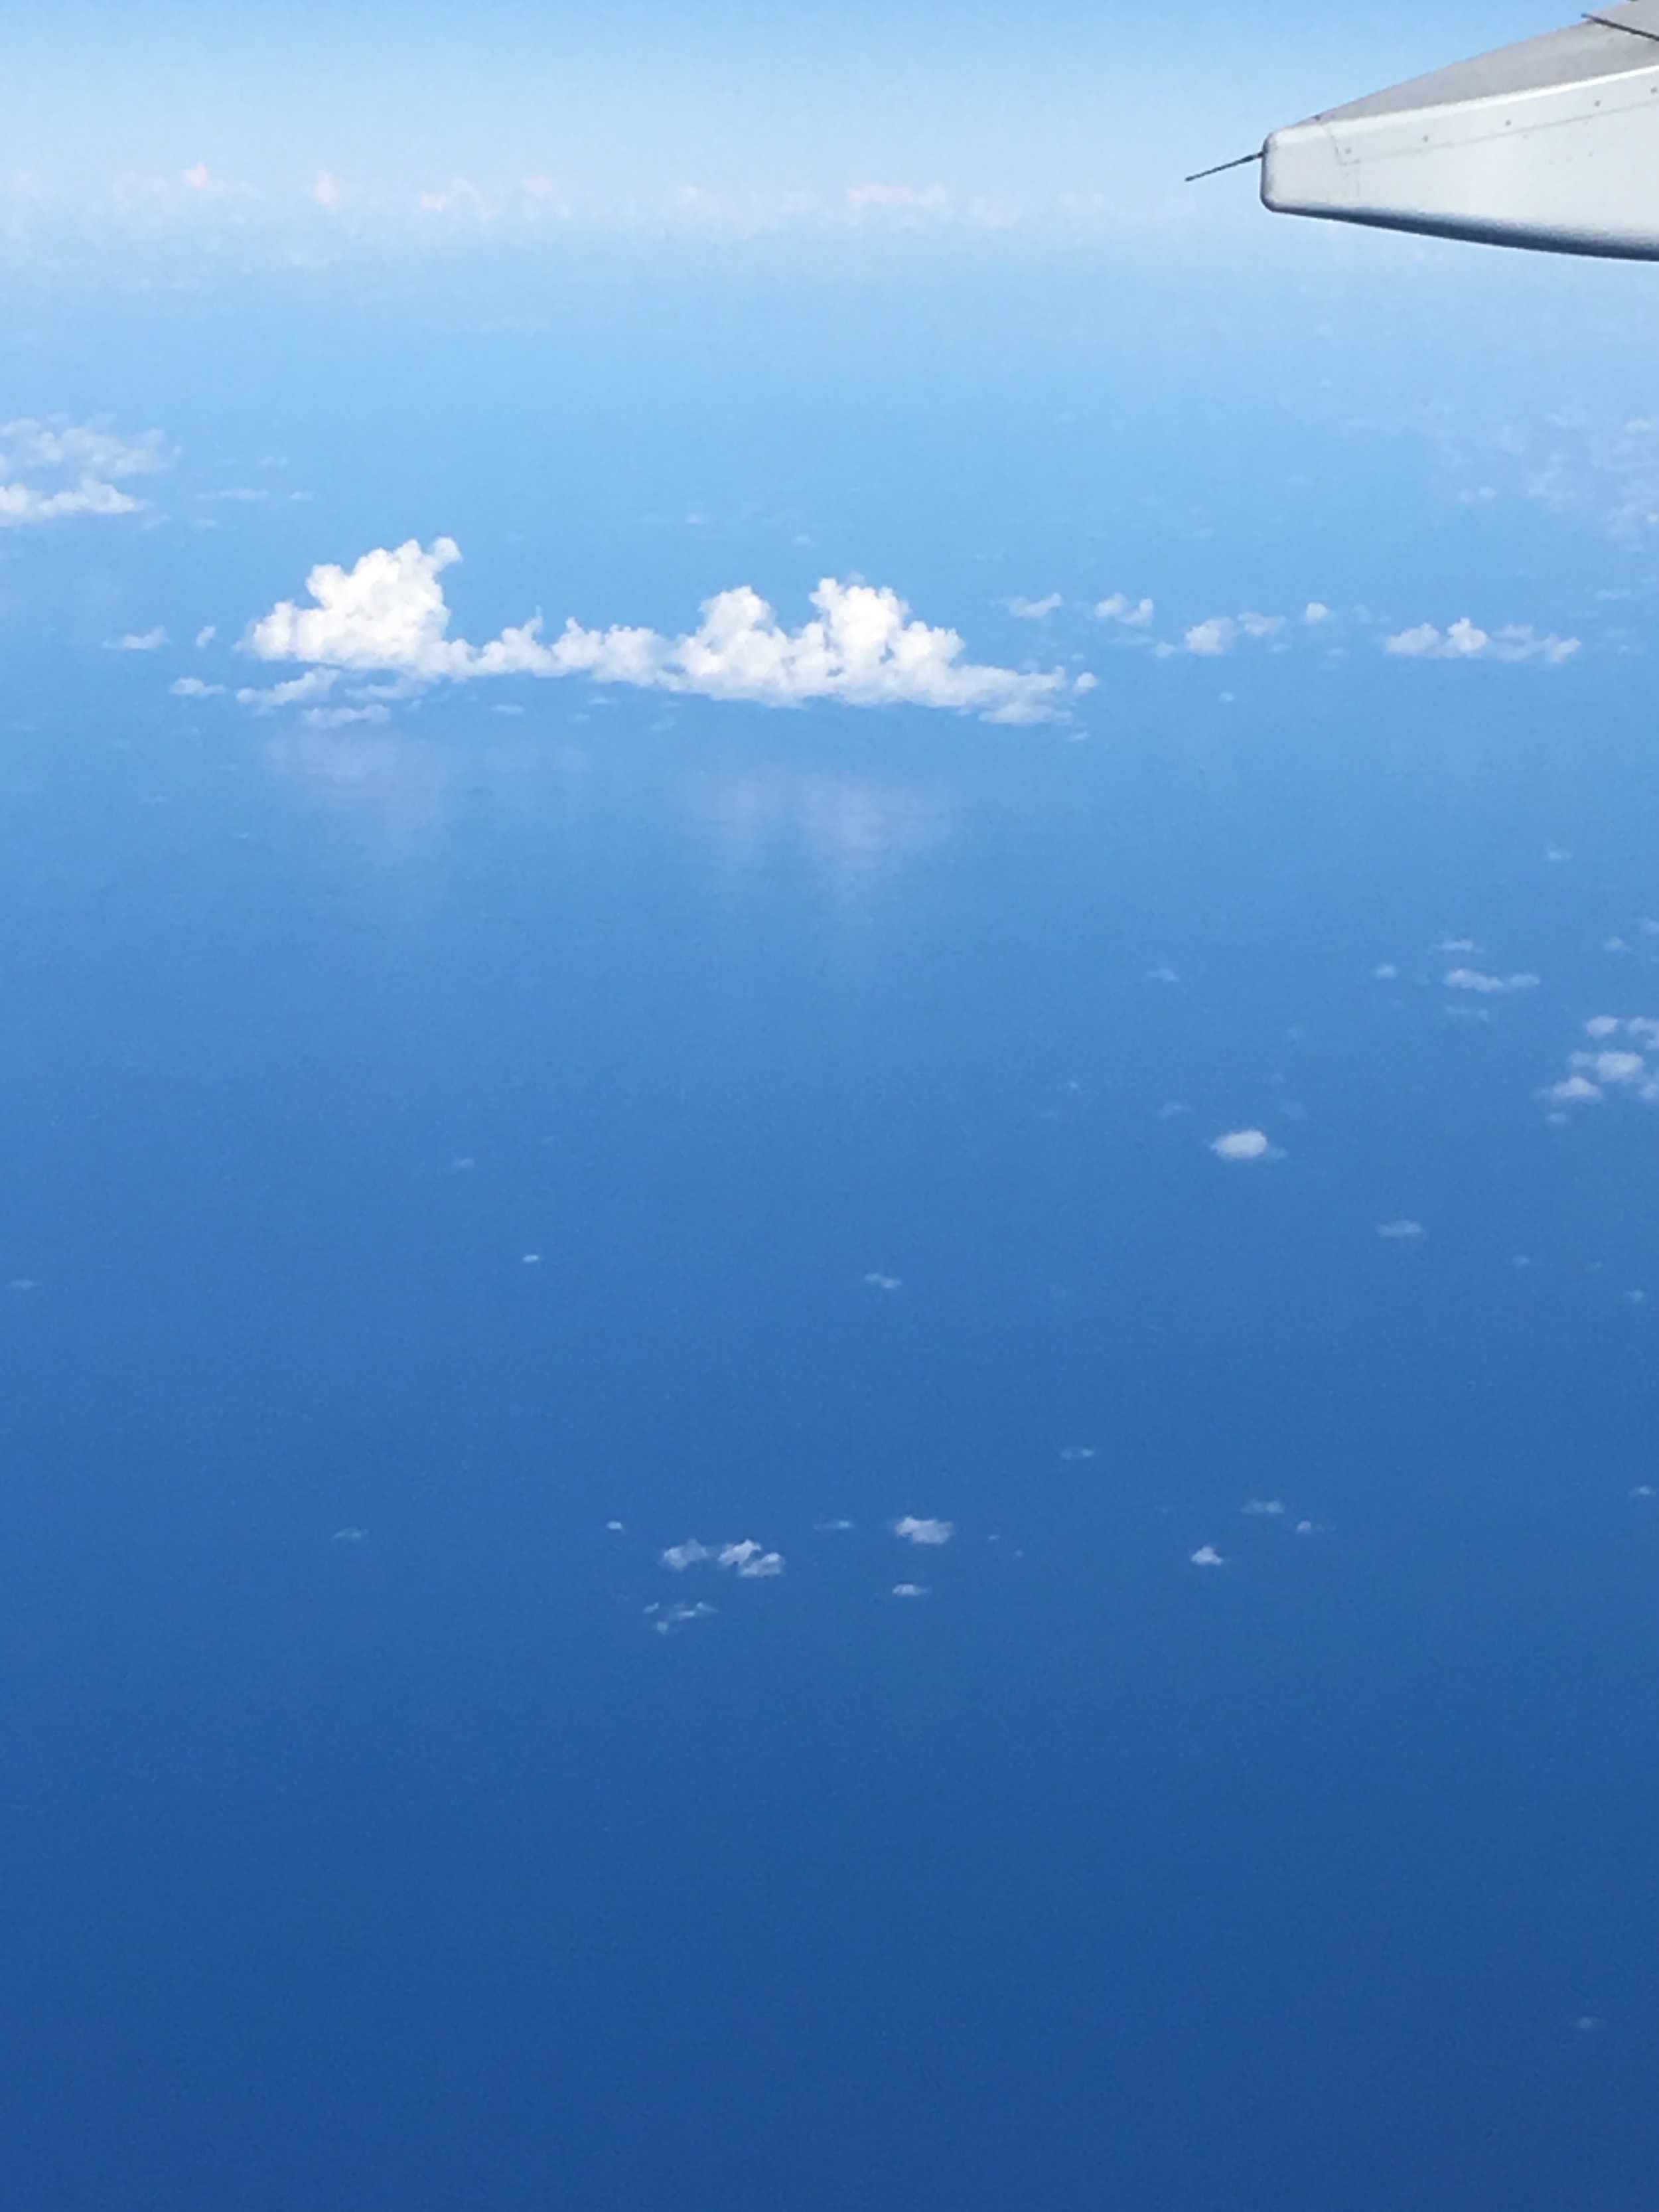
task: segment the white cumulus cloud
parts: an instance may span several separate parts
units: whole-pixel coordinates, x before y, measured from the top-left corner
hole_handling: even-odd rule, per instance
[[[572,618],[550,643],[537,617],[479,647],[452,636],[441,573],[461,557],[453,540],[440,537],[427,549],[415,540],[366,553],[351,568],[321,563],[307,575],[308,605],[284,600],[250,627],[243,644],[261,659],[303,663],[331,681],[337,672],[389,675],[416,684],[502,675],[585,675],[595,681],[780,706],[829,699],[863,706],[908,703],[978,714],[995,722],[1025,723],[1054,717],[1069,687],[1062,672],[1033,672],[966,661],[958,634],[918,621],[892,589],[824,578],[811,596],[817,616],[795,631],[783,629],[772,607],[749,586],[726,591],[704,602],[697,629],[672,639],[648,628],[586,629]],[[285,703],[272,694],[249,696],[263,704]]]
[[[1275,1152],[1265,1133],[1256,1128],[1247,1128],[1224,1133],[1211,1143],[1210,1149],[1218,1158],[1231,1162],[1255,1161],[1275,1156]]]
[[[906,1516],[895,1522],[894,1533],[899,1537],[921,1547],[942,1547],[951,1540],[955,1533],[954,1524],[949,1520]]]

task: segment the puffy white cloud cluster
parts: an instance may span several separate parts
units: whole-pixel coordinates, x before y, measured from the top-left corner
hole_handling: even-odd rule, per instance
[[[1506,625],[1490,634],[1466,617],[1453,622],[1444,632],[1428,622],[1385,637],[1384,650],[1395,657],[1455,660],[1482,659],[1507,662],[1539,661],[1553,665],[1562,663],[1580,650],[1579,639],[1539,634],[1529,625]]]
[[[142,503],[121,487],[121,481],[164,467],[168,457],[158,433],[131,440],[94,426],[21,418],[0,424],[0,529],[80,516],[106,516],[131,513]]]
[[[1576,1051],[1568,1057],[1569,1075],[1539,1093],[1547,1103],[1558,1108],[1600,1103],[1611,1092],[1624,1092],[1649,1103],[1659,1103],[1659,1075],[1645,1055],[1659,1051],[1659,1019],[1646,1017],[1624,1018],[1600,1015],[1585,1023],[1585,1031],[1598,1048]],[[1631,1039],[1640,1049],[1612,1040]]]
[[[492,676],[586,676],[593,681],[785,707],[823,699],[863,706],[908,703],[981,715],[993,721],[1023,724],[1054,717],[1069,686],[1062,672],[1031,672],[965,661],[958,633],[919,622],[893,590],[825,578],[811,595],[816,617],[791,632],[753,588],[740,586],[705,601],[696,630],[672,639],[648,628],[586,629],[572,619],[551,642],[543,638],[539,617],[480,646],[452,636],[441,573],[461,557],[453,540],[441,537],[428,549],[414,540],[367,553],[350,568],[321,563],[307,575],[308,605],[284,600],[250,627],[243,643],[263,660],[307,664],[307,675],[240,696],[251,703],[274,707],[321,697],[344,674],[389,676],[405,687]]]
[[[710,1547],[693,1538],[665,1549],[659,1555],[661,1565],[681,1574],[694,1565],[710,1561],[720,1569],[732,1571],[742,1579],[771,1578],[783,1572],[785,1560],[779,1551],[769,1551],[753,1540],[743,1540]]]
[[[1230,653],[1241,641],[1282,642],[1288,628],[1286,617],[1246,611],[1235,616],[1214,616],[1190,626],[1184,634],[1183,644],[1186,653],[1201,658],[1218,658]]]

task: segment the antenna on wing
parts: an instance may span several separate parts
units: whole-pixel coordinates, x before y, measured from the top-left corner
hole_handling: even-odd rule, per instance
[[[1262,151],[1259,149],[1246,155],[1200,171],[1184,178],[1183,181],[1190,183],[1237,167],[1261,161],[1263,158]]]
[[[1583,20],[1659,43],[1659,33],[1589,11],[1583,11]]]

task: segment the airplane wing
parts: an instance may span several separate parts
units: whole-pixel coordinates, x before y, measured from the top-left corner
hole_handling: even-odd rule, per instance
[[[1273,132],[1262,149],[1261,198],[1270,210],[1484,242],[1616,258],[1659,258],[1659,0],[1626,0],[1563,30],[1505,46]]]

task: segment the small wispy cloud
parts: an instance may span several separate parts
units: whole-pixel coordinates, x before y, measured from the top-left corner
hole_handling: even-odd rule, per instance
[[[442,186],[421,190],[416,196],[416,204],[422,214],[432,216],[465,216],[477,222],[486,222],[497,211],[498,203],[468,178],[456,173]]]
[[[720,1568],[733,1570],[743,1579],[770,1578],[782,1573],[785,1563],[782,1554],[775,1550],[768,1550],[753,1540],[744,1540],[721,1546],[715,1562]]]
[[[1582,1075],[1574,1075],[1545,1087],[1538,1095],[1547,1103],[1559,1107],[1600,1102],[1605,1095],[1599,1087]]]
[[[1443,978],[1443,986],[1448,988],[1486,995],[1528,991],[1540,986],[1540,979],[1536,974],[1523,971],[1504,976],[1486,973],[1467,967],[1458,967],[1447,972]]]
[[[224,178],[211,172],[205,161],[198,160],[179,173],[179,183],[191,193],[212,199],[256,198],[251,186],[246,182]]]
[[[956,1533],[954,1522],[943,1519],[904,1516],[893,1524],[893,1534],[919,1547],[941,1547],[951,1541]]]
[[[1282,642],[1289,626],[1285,617],[1248,611],[1234,616],[1212,616],[1190,626],[1184,634],[1183,645],[1187,653],[1201,658],[1215,658],[1227,656],[1241,641]]]
[[[1098,619],[1133,630],[1146,630],[1154,619],[1155,604],[1152,598],[1144,596],[1133,601],[1123,592],[1116,592],[1101,600],[1093,611]]]
[[[1576,1053],[1571,1056],[1569,1065],[1598,1085],[1608,1087],[1638,1085],[1647,1078],[1647,1063],[1641,1054],[1624,1049],[1607,1049],[1592,1053]]]
[[[697,1539],[687,1539],[682,1542],[665,1548],[659,1554],[660,1564],[676,1572],[684,1572],[693,1565],[712,1559],[715,1554],[715,1547],[706,1545]]]
[[[321,667],[307,671],[304,674],[267,687],[241,687],[236,693],[237,702],[263,711],[273,711],[286,707],[307,704],[327,696],[340,679],[340,670]]]
[[[127,479],[163,468],[170,457],[158,432],[131,439],[95,425],[27,417],[0,423],[0,528],[23,526],[71,518],[118,515],[134,513],[143,502],[121,486]]]
[[[1506,625],[1489,634],[1464,617],[1451,623],[1444,631],[1427,622],[1386,636],[1383,642],[1386,653],[1399,658],[1454,660],[1534,661],[1550,665],[1559,665],[1581,650],[1578,638],[1538,634],[1530,625]]]
[[[847,187],[843,202],[848,214],[855,220],[873,216],[910,222],[921,219],[939,219],[950,215],[951,198],[943,185],[936,183],[920,187],[908,184],[871,182]]]
[[[166,628],[159,625],[144,633],[130,633],[106,641],[108,649],[131,653],[153,653],[169,642]]]
[[[719,1609],[706,1601],[699,1601],[692,1603],[653,1601],[644,1607],[644,1613],[656,1633],[665,1637],[698,1620],[714,1616]]]
[[[750,1538],[710,1546],[693,1537],[664,1549],[659,1554],[660,1565],[677,1573],[684,1573],[700,1564],[711,1563],[719,1569],[734,1571],[740,1579],[773,1578],[784,1571],[785,1561],[781,1553],[766,1548]]]

